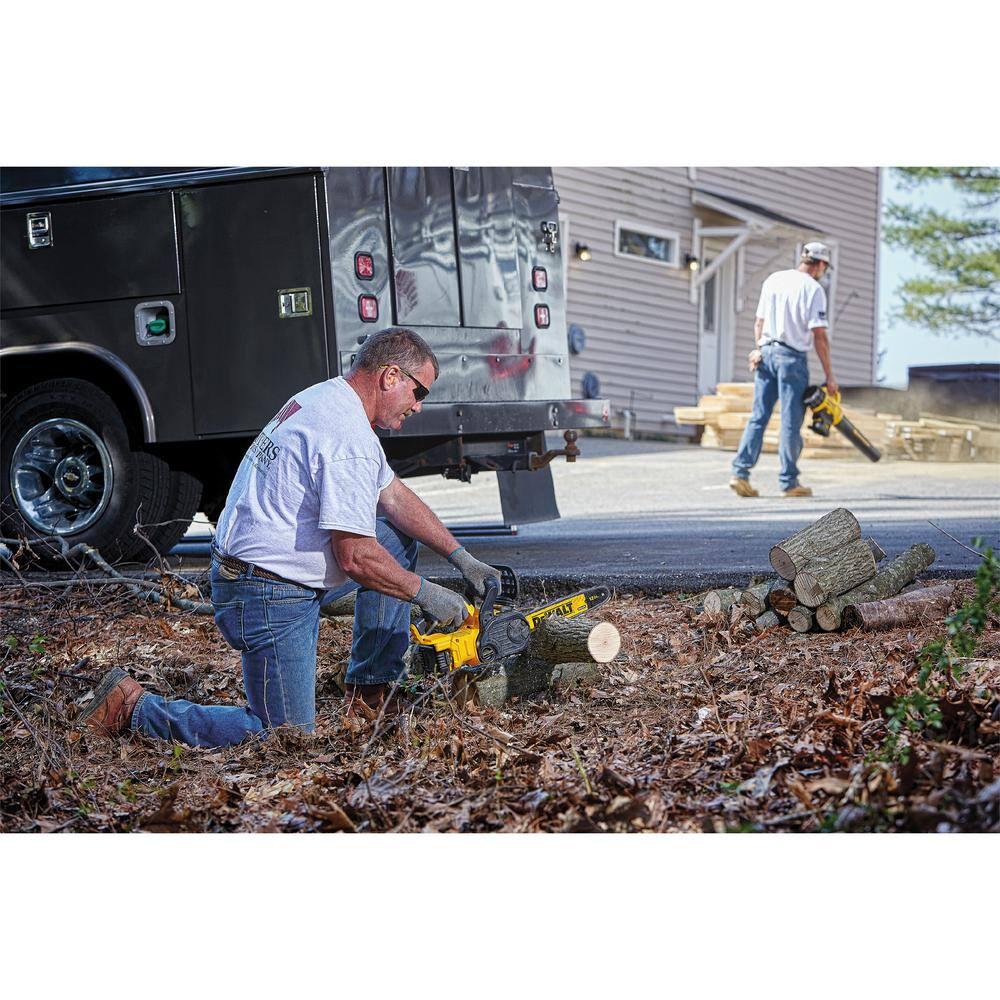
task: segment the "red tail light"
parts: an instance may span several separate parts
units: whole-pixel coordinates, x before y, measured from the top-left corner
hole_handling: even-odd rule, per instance
[[[532,285],[534,290],[539,291],[543,291],[547,290],[547,272],[545,268],[541,267],[534,267],[532,270]]]
[[[364,252],[359,252],[355,254],[355,272],[357,277],[362,280],[371,280],[374,275],[374,261],[372,255]]]
[[[536,327],[541,328],[547,328],[550,324],[550,311],[547,305],[539,304],[534,307],[534,315]]]
[[[358,299],[358,309],[361,320],[365,322],[374,322],[378,320],[378,302],[376,297],[372,295],[361,295]]]

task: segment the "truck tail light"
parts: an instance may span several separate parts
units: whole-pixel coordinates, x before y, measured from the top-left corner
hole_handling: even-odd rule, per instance
[[[358,309],[360,318],[364,322],[374,322],[378,320],[378,302],[376,297],[372,295],[361,295],[358,299]]]
[[[371,280],[374,275],[374,260],[371,254],[363,252],[359,252],[355,254],[355,272],[358,279],[365,280]]]
[[[543,267],[533,267],[532,272],[532,286],[535,291],[547,291],[547,270]]]
[[[534,307],[535,326],[539,328],[547,328],[550,324],[550,311],[548,306],[543,304],[539,304]]]

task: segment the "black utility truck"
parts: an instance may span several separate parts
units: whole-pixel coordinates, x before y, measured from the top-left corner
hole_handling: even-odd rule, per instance
[[[249,442],[295,390],[346,371],[367,334],[393,324],[414,328],[433,346],[442,372],[422,412],[382,439],[388,458],[400,476],[439,474],[466,481],[480,470],[496,472],[507,524],[558,517],[548,462],[557,454],[575,455],[575,430],[609,426],[607,401],[571,398],[557,194],[548,168],[314,168],[21,168],[0,170],[0,390],[2,394],[2,535],[12,537],[58,536],[96,546],[109,560],[148,559],[149,545],[133,530],[137,522],[161,553],[172,548],[198,509],[214,520],[223,506],[231,478]],[[546,453],[544,433],[566,431],[566,448]]]

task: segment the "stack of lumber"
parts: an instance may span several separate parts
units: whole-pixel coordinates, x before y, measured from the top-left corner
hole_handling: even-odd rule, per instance
[[[696,407],[676,407],[674,412],[676,423],[681,424],[700,425],[704,427],[701,440],[702,447],[736,450],[752,409],[754,385],[749,383],[718,383],[715,394],[701,396]],[[776,409],[771,422],[777,429],[779,417]]]
[[[885,456],[907,460],[938,461],[1000,461],[1000,426],[925,414],[912,421],[905,420],[898,414],[877,412],[848,406],[847,415],[855,425]],[[718,383],[715,394],[701,396],[696,407],[675,407],[674,414],[677,424],[702,425],[701,447],[733,451],[737,449],[752,410],[754,383]],[[836,428],[825,439],[809,430],[812,415],[808,410],[802,428],[803,444],[802,459],[827,457],[864,458]],[[780,430],[781,408],[778,403],[764,433],[763,448],[764,453],[777,453]]]
[[[901,594],[936,559],[932,547],[919,542],[898,556],[885,562],[885,553],[873,538],[863,539],[858,519],[847,508],[838,508],[770,548],[769,560],[777,576],[744,589],[728,588],[707,593],[703,610],[710,615],[730,614],[732,621],[749,632],[784,624],[798,632],[838,630],[842,627],[883,628],[941,617],[949,608],[953,587],[920,588]]]
[[[1000,461],[1000,425],[922,415],[917,421],[906,421],[900,418],[886,422],[885,439],[887,454],[898,458],[941,462],[978,461]]]

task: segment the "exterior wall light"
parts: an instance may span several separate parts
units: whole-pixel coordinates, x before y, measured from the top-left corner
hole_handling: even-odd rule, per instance
[[[588,246],[578,242],[575,245],[575,255],[577,259],[583,262],[591,260],[592,254]]]
[[[700,262],[698,258],[692,254],[689,253],[685,255],[685,262],[688,269],[692,272],[697,272],[700,267]]]

